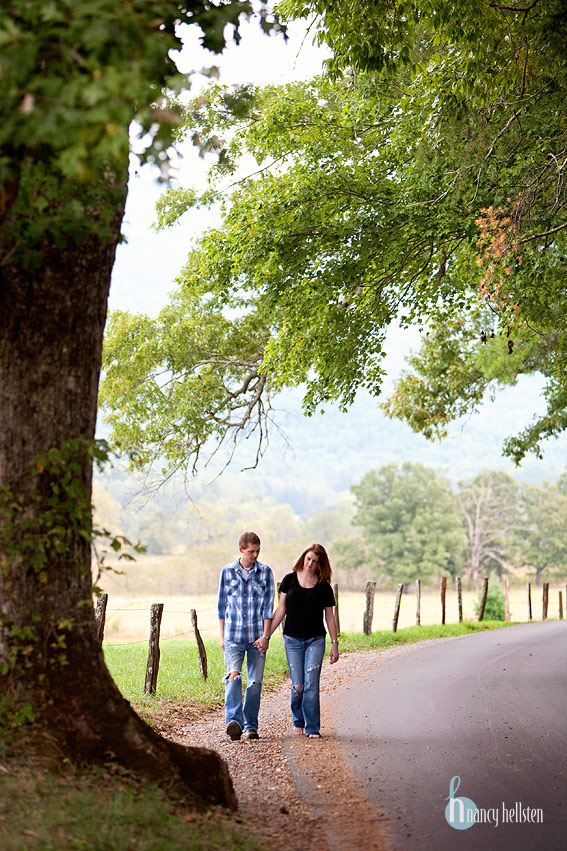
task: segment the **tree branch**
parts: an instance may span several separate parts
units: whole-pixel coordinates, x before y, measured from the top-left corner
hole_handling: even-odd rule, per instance
[[[567,223],[558,226],[547,231],[538,233],[533,235],[529,237],[526,237],[519,241],[520,245],[531,241],[552,235],[558,232],[567,228]]]
[[[526,14],[530,12],[541,0],[535,0],[531,4],[526,7],[514,6],[509,6],[501,4],[495,3],[490,3],[489,7],[503,11],[521,12]]]

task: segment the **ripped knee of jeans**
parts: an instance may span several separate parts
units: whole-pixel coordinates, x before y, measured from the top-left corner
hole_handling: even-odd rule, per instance
[[[317,663],[312,665],[307,668],[307,672],[310,672],[320,670],[321,667],[321,663]]]
[[[233,681],[241,678],[241,673],[238,671],[233,670],[228,672],[227,672],[223,678],[224,682],[231,681]]]
[[[297,691],[302,691],[303,689],[303,685],[301,684],[295,684],[294,686],[293,684],[293,689]]]

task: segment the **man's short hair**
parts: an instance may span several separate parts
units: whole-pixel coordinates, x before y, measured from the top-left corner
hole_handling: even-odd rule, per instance
[[[261,543],[260,539],[256,533],[249,531],[242,533],[239,539],[239,548],[246,549],[250,545],[260,546]]]

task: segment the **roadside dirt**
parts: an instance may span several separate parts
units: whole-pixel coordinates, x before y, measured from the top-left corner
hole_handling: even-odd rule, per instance
[[[289,708],[289,681],[273,692],[263,694],[260,716],[260,740],[252,742],[231,742],[225,734],[224,711],[220,710],[197,716],[194,708],[178,703],[172,713],[160,719],[158,730],[173,740],[186,745],[209,747],[217,750],[228,763],[239,804],[238,813],[231,817],[243,825],[272,851],[304,851],[308,846],[330,851],[354,847],[359,851],[389,851],[386,836],[387,817],[368,804],[355,785],[343,757],[339,738],[332,725],[333,694],[358,676],[381,664],[393,655],[406,651],[403,646],[384,651],[368,651],[342,655],[337,664],[331,666],[326,661],[321,682],[322,740],[311,740],[293,734]]]

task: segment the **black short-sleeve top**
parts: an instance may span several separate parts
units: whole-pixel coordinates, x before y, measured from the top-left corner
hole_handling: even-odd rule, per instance
[[[284,576],[280,586],[280,591],[286,594],[286,617],[283,633],[291,637],[305,639],[326,634],[323,622],[323,616],[324,608],[335,606],[335,599],[332,587],[325,579],[312,588],[303,588],[299,582],[295,571]]]

